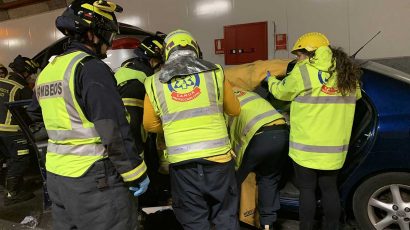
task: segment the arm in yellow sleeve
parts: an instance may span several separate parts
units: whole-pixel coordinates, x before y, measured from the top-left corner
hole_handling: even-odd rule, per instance
[[[161,133],[163,132],[162,125],[160,118],[156,113],[151,103],[147,94],[146,93],[144,100],[144,104],[143,123],[144,129],[148,131],[149,132],[157,133]]]
[[[282,80],[278,80],[275,76],[272,76],[268,78],[268,84],[270,93],[277,99],[285,101],[293,101],[298,95],[304,91],[304,89],[302,77],[299,70],[298,69],[294,69],[289,75]]]
[[[225,80],[224,81],[224,89],[223,106],[224,112],[230,116],[237,116],[240,114],[240,110],[241,110],[239,101],[235,95],[234,94],[231,86],[229,82]]]

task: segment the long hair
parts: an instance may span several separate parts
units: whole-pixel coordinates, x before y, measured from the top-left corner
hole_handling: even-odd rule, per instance
[[[332,64],[329,71],[331,77],[336,71],[337,75],[337,87],[339,91],[344,97],[355,90],[362,74],[360,67],[352,61],[346,53],[339,47],[335,47],[329,46],[332,52]],[[315,51],[308,51],[304,49],[300,51],[308,56],[311,63],[315,63]]]
[[[335,71],[337,74],[337,87],[340,93],[344,96],[354,91],[356,88],[362,74],[362,72],[359,66],[353,62],[351,58],[339,47],[334,47],[330,46],[332,53],[332,65],[330,68],[330,72],[332,76]],[[333,67],[336,63],[336,68]]]

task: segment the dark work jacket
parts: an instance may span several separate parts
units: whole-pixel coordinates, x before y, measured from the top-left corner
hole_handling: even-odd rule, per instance
[[[142,134],[143,111],[143,107],[137,106],[126,106],[127,111],[130,115],[130,119],[131,131],[134,136],[137,146],[142,150],[144,149],[145,141],[146,141]],[[132,79],[124,82],[118,85],[118,89],[120,94],[122,98],[130,98],[139,100],[142,102],[144,101],[145,93],[145,88],[143,83],[136,79]],[[137,57],[137,58],[130,59],[124,62],[124,67],[143,72],[147,77],[153,74],[154,72],[147,64],[145,61]]]
[[[65,52],[66,53],[74,52],[80,50],[92,55],[85,58],[77,65],[74,82],[76,99],[86,118],[93,123],[96,130],[101,137],[103,145],[108,149],[108,157],[115,167],[130,170],[132,170],[143,162],[142,158],[138,154],[142,150],[138,150],[134,142],[134,139],[131,133],[130,126],[126,118],[125,109],[117,89],[115,78],[110,68],[101,60],[96,58],[96,54],[80,43],[73,41]],[[38,113],[41,109],[36,97],[33,97],[33,101],[28,110],[32,118],[38,120]],[[146,173],[136,180],[128,184],[128,186],[134,186],[146,178]]]
[[[5,78],[0,78],[0,124],[12,125],[17,125],[16,121],[11,117],[11,120],[7,121],[7,124],[6,124],[6,120],[7,116],[12,116],[4,104],[5,102],[9,102],[28,99],[32,98],[33,91],[29,87],[25,79],[20,75],[16,73],[12,72]]]

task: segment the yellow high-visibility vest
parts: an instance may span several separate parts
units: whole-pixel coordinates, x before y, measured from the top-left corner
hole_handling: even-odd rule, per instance
[[[290,114],[290,131],[289,156],[298,164],[304,167],[322,170],[335,170],[339,169],[343,166],[346,156],[348,150],[357,99],[361,97],[360,87],[346,96],[342,96],[337,89],[337,76],[335,72],[331,77],[329,72],[319,70],[329,68],[332,63],[332,53],[328,47],[322,47],[316,51],[316,55],[312,62],[308,59],[297,64],[289,76],[282,81],[278,81],[274,77],[269,78],[269,85],[270,91],[277,99],[284,100],[292,100]],[[292,90],[284,90],[285,87]]]
[[[174,78],[169,82],[164,84],[160,82],[157,74],[147,78],[145,82],[145,87],[151,103],[154,109],[161,119],[167,147],[168,160],[171,164],[192,159],[203,158],[224,154],[230,150],[230,143],[224,118],[223,111],[223,91],[224,77],[222,68],[219,65],[219,70],[204,72],[183,77],[178,77]]]
[[[77,64],[89,54],[80,51],[77,51],[57,57],[45,67],[38,77],[36,83],[36,96],[42,109],[43,118],[49,138],[48,143],[46,159],[46,167],[47,171],[58,175],[70,177],[78,177],[84,174],[91,165],[98,160],[107,157],[107,151],[101,142],[101,139],[94,127],[94,124],[86,118],[75,97],[74,75]]]
[[[236,155],[236,168],[239,168],[242,162],[243,156],[248,145],[251,140],[257,131],[264,125],[283,117],[272,105],[256,93],[252,92],[239,91],[235,91],[235,95],[236,95],[240,103],[241,109],[240,115],[236,117],[228,117],[229,134],[232,146],[233,149]],[[276,143],[270,143],[273,145]]]
[[[116,71],[115,76],[117,82],[117,86],[121,87],[120,86],[124,85],[127,81],[132,80],[137,80],[143,84],[144,84],[145,80],[147,77],[145,73],[144,72],[123,66],[124,67],[121,67]],[[140,99],[136,98],[122,98],[122,100],[125,106],[144,108],[144,101]],[[145,143],[147,139],[148,135],[141,123],[140,133],[141,132],[142,141]],[[127,111],[127,119],[129,122],[131,118],[128,112]]]

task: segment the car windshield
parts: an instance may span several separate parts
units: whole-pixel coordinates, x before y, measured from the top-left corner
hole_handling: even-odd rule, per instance
[[[407,57],[400,57],[384,58],[372,59],[372,61],[388,66],[395,69],[399,70],[408,74],[410,74],[410,56],[405,56]]]

